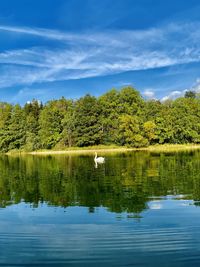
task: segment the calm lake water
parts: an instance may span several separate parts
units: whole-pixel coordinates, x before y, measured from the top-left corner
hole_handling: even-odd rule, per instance
[[[200,262],[200,151],[164,154],[164,153],[153,154],[148,152],[140,152],[116,154],[106,154],[106,163],[95,167],[93,155],[71,156],[4,156],[0,157],[0,266],[142,266],[199,266]]]

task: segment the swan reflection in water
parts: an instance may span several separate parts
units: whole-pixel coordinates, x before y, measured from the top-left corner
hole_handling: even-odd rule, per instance
[[[103,164],[105,162],[105,158],[103,157],[97,157],[97,152],[95,152],[94,163],[95,161],[95,168],[99,167],[98,166],[98,164]]]

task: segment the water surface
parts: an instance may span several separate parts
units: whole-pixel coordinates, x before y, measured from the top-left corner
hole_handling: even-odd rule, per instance
[[[200,260],[200,151],[163,154],[162,153],[139,152],[106,154],[106,164],[95,166],[93,156],[71,156],[66,155],[54,156],[0,156],[0,266],[142,266],[186,266],[191,265],[198,266]]]

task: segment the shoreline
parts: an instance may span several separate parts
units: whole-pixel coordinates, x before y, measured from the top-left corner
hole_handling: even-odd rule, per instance
[[[153,145],[148,147],[138,148],[117,147],[99,147],[79,148],[73,148],[66,150],[50,150],[32,151],[28,152],[24,151],[11,151],[4,154],[8,155],[12,155],[16,154],[25,155],[51,155],[72,154],[91,154],[95,152],[101,153],[126,152],[142,151],[159,153],[164,152],[172,152],[185,151],[200,150],[200,144],[197,145],[193,144],[167,144],[163,145]]]

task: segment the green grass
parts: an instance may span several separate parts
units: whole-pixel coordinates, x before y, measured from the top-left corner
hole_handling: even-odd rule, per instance
[[[139,150],[147,151],[160,152],[171,152],[182,151],[191,150],[200,149],[200,144],[161,144],[163,145],[159,144],[161,145],[154,145],[144,148],[140,148]]]
[[[29,152],[21,150],[13,150],[5,154],[54,154],[81,153],[94,153],[94,151],[97,151],[105,153],[117,152],[134,151],[139,151],[160,152],[169,152],[184,151],[191,150],[200,149],[200,144],[165,144],[161,145],[153,145],[148,147],[140,148],[128,148],[124,146],[110,145],[103,145],[84,147],[73,147],[62,149],[55,148],[50,150],[45,149]]]

